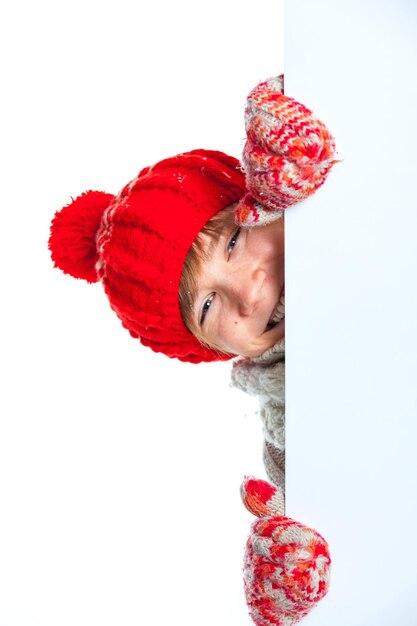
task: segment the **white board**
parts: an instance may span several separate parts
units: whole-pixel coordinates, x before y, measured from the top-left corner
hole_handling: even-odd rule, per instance
[[[327,538],[333,555],[332,591],[306,620],[306,624],[349,626],[415,626],[417,609],[415,562],[417,550],[413,537],[417,524],[417,457],[415,451],[417,436],[417,223],[415,194],[417,125],[417,87],[415,67],[417,56],[417,8],[414,2],[338,2],[293,0],[286,4],[285,48],[286,92],[311,106],[335,134],[340,161],[319,193],[286,215],[287,376],[287,513],[314,526]]]

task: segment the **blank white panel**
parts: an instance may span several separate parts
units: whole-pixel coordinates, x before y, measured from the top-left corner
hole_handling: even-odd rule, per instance
[[[335,135],[340,161],[325,184],[314,197],[286,213],[287,513],[315,527],[328,539],[334,561],[330,594],[304,622],[313,625],[366,626],[415,626],[417,610],[415,563],[417,550],[413,535],[417,526],[417,457],[415,451],[417,436],[417,236],[416,195],[417,89],[415,66],[417,55],[417,7],[412,1],[335,3],[325,0],[311,2],[295,0],[286,4],[285,56],[286,60],[286,93],[306,103],[326,122]]]

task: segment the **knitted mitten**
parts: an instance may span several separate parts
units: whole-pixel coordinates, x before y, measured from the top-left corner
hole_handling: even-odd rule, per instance
[[[327,543],[316,531],[284,516],[284,498],[281,490],[262,480],[247,477],[241,487],[241,495],[246,508],[259,518],[252,525],[245,552],[244,563],[244,583],[246,598],[250,614],[256,626],[290,626],[300,621],[328,591],[331,560]]]
[[[308,108],[283,94],[283,75],[259,83],[249,94],[245,112],[245,123],[247,138],[242,157],[242,163],[246,177],[246,185],[249,192],[238,205],[236,211],[237,222],[244,226],[268,223],[280,217],[283,209],[306,198],[322,185],[336,160],[334,139],[324,124],[314,116]]]

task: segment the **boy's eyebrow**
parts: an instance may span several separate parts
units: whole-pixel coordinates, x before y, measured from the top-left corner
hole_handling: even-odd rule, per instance
[[[211,258],[217,246],[224,235],[225,234],[226,224],[223,224],[219,233],[212,234],[210,237],[210,241],[208,246],[206,259],[210,259]]]

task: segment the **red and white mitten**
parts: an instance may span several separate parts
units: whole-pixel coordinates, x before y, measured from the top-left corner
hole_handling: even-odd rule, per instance
[[[282,75],[259,83],[249,94],[245,112],[245,125],[247,137],[242,157],[242,163],[246,178],[246,185],[249,192],[238,205],[236,211],[236,221],[243,226],[269,223],[280,217],[282,210],[306,198],[322,185],[336,160],[334,139],[324,124],[314,116],[311,110],[284,94],[284,77]]]
[[[284,499],[282,490],[265,481],[247,477],[241,487],[241,495],[246,508],[259,518],[252,525],[245,552],[244,563],[244,583],[246,598],[250,614],[256,626],[291,626],[302,620],[328,591],[331,560],[327,543],[315,530],[284,516]]]

